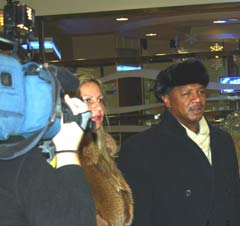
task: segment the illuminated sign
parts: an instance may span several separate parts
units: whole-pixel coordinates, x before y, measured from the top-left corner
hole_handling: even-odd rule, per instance
[[[222,84],[239,84],[240,86],[240,76],[235,76],[237,77],[221,77],[219,78],[219,82]],[[235,93],[240,92],[240,90],[232,89],[221,89],[221,93],[225,94],[226,93]]]
[[[60,52],[56,46],[54,42],[55,41],[49,40],[45,40],[44,43],[44,49],[47,51],[45,52],[52,51],[56,54],[59,59],[60,61],[62,57],[61,58],[61,54]],[[30,49],[37,50],[39,50],[39,42],[37,41],[31,41],[30,44]],[[22,48],[26,50],[27,50],[28,47],[27,44],[22,44]]]
[[[131,71],[136,70],[140,70],[143,68],[140,66],[126,65],[117,65],[117,71],[120,71],[118,72],[123,71]]]

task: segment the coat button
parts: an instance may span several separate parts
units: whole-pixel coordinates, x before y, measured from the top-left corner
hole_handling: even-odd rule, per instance
[[[190,197],[192,192],[190,189],[187,189],[185,192],[186,197]]]

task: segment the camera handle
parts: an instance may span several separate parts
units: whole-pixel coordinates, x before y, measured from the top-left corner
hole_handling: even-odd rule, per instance
[[[96,124],[95,122],[91,120],[92,113],[90,111],[86,111],[81,113],[77,115],[73,115],[73,114],[69,106],[64,103],[62,103],[63,121],[64,123],[71,122],[75,121],[85,133],[94,131],[96,128]]]

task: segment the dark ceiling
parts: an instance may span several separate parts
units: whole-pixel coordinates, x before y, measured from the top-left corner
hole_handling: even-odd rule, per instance
[[[116,54],[111,56],[93,57],[87,57],[85,61],[76,61],[76,55],[69,53],[75,51],[82,46],[70,44],[72,40],[83,38],[90,40],[94,37],[106,37],[108,36],[122,38],[125,40],[132,40],[139,43],[140,52],[135,56],[142,59],[156,58],[163,59],[173,55],[186,54],[193,54],[210,53],[210,46],[219,43],[224,45],[224,52],[228,54],[234,51],[239,51],[240,27],[240,2],[238,3],[227,3],[200,5],[183,6],[173,7],[155,8],[136,10],[90,13],[37,17],[37,30],[36,35],[39,36],[40,30],[42,35],[53,38],[61,52],[63,57],[62,64],[70,64],[85,65],[90,64],[113,63],[116,58],[127,57]],[[106,49],[113,48],[117,48],[117,46],[112,46],[107,43],[99,42],[100,45]],[[114,19],[118,17],[128,17],[128,21],[122,22],[118,22]],[[213,20],[226,20],[226,24],[214,24]],[[145,33],[157,33],[156,37],[146,37]],[[98,52],[97,44],[99,40],[93,39],[94,45]],[[85,45],[92,51],[93,46],[86,43]],[[126,41],[126,49],[131,48]]]

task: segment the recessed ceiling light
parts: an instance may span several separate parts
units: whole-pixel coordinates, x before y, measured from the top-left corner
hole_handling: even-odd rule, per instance
[[[216,20],[212,22],[215,24],[222,24],[228,22],[225,20]]]
[[[159,53],[155,54],[155,56],[163,56],[167,54],[165,53]]]
[[[86,58],[77,58],[79,59],[74,59],[78,61],[84,61],[88,59]]]
[[[235,18],[232,18],[228,20],[231,22],[239,22],[239,19]]]
[[[229,24],[240,23],[240,19],[236,18],[232,18],[228,19],[222,20],[217,20],[213,21],[213,23],[218,24],[222,24],[226,23]]]
[[[119,21],[128,21],[128,18],[126,17],[119,17],[121,18],[117,18],[114,20]]]
[[[153,37],[159,35],[156,33],[146,33],[145,36],[149,37]]]

